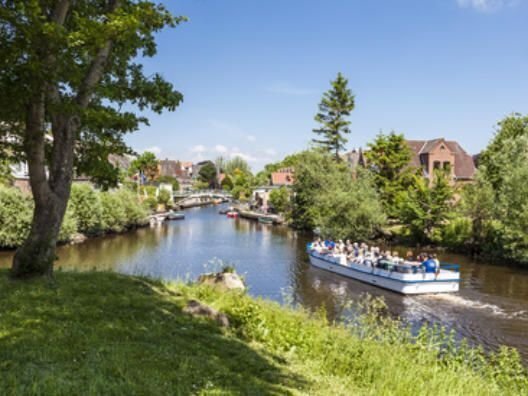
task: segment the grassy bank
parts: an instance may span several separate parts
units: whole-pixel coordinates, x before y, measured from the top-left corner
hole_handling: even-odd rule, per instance
[[[418,342],[411,343],[391,324],[380,324],[375,315],[366,316],[362,327],[354,330],[328,325],[324,319],[272,303],[234,294],[219,294],[206,287],[166,284],[151,280],[106,273],[58,273],[55,284],[41,279],[23,283],[8,281],[5,271],[0,274],[0,395],[38,394],[49,395],[94,394],[116,395],[153,394],[225,394],[262,395],[306,394],[313,395],[390,394],[501,395],[526,393],[528,382],[514,355],[506,353],[488,362],[482,360],[482,355],[469,353],[439,356],[435,350],[433,333],[426,332]],[[183,313],[182,308],[191,297],[208,303],[229,315],[231,327],[223,330],[207,319],[195,319]]]

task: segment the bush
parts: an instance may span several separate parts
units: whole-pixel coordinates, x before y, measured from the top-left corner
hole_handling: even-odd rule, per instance
[[[136,194],[128,190],[124,189],[118,189],[114,194],[118,197],[122,204],[124,208],[127,218],[127,226],[131,227],[144,225],[148,223],[147,216],[148,218],[148,210],[140,203]]]
[[[0,228],[0,247],[5,248],[15,248],[19,246],[23,243],[30,231],[34,205],[31,196],[23,194],[16,188],[8,188],[0,187],[0,224],[3,224]],[[67,210],[59,236],[59,242],[67,242],[77,230],[77,224],[75,219],[71,210]]]
[[[469,247],[472,243],[473,228],[471,219],[467,217],[457,217],[449,222],[446,226],[442,228],[440,232],[433,238],[435,242],[451,249],[459,249]]]
[[[100,192],[100,197],[102,208],[102,227],[104,231],[117,232],[121,232],[126,229],[128,220],[126,211],[123,203],[119,196],[113,192]]]
[[[0,187],[0,224],[3,224],[0,228],[0,246],[10,248],[19,246],[26,238],[30,230],[32,215],[32,203],[30,197],[24,195],[16,189]]]
[[[171,195],[169,191],[165,189],[160,189],[158,193],[158,203],[165,205],[168,205],[171,201]]]
[[[144,207],[151,211],[155,211],[157,207],[158,203],[156,198],[152,197],[147,197],[147,198],[143,200],[143,203]]]
[[[103,212],[100,196],[93,187],[87,184],[73,184],[69,203],[69,207],[72,211],[78,227],[79,232],[91,235],[101,233],[103,229],[103,224],[102,220]]]

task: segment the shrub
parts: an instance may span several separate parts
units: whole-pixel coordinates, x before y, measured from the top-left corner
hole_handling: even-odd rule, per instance
[[[148,209],[148,210],[155,211],[157,207],[158,203],[157,204],[157,199],[153,197],[147,197],[147,198],[143,200],[143,203],[144,207]]]
[[[158,203],[165,205],[167,205],[170,203],[171,199],[171,195],[169,191],[165,189],[160,189],[158,193]]]
[[[120,189],[115,192],[115,194],[121,202],[124,208],[127,218],[127,226],[129,227],[145,225],[147,222],[148,210],[140,203],[136,194],[128,190],[124,189]]]
[[[30,228],[32,216],[32,203],[30,197],[24,195],[16,189],[0,187],[0,224],[3,224],[0,228],[0,246],[10,248],[19,246],[28,235]]]
[[[34,205],[31,196],[22,194],[18,189],[0,187],[0,224],[3,224],[0,228],[0,247],[7,248],[14,248],[19,246],[23,243],[30,231],[32,217]],[[66,213],[59,236],[59,242],[65,242],[70,240],[72,235],[77,231],[77,223],[70,208]]]
[[[473,228],[471,219],[467,217],[457,217],[449,222],[446,226],[442,228],[438,236],[434,238],[436,242],[446,247],[453,249],[458,249],[469,246],[472,242]]]
[[[104,231],[117,232],[121,232],[125,230],[128,222],[127,215],[123,202],[117,194],[113,192],[100,192],[100,197],[102,208],[102,227]]]
[[[97,234],[101,232],[103,228],[102,220],[103,210],[100,197],[93,187],[87,184],[73,184],[70,197],[69,206],[73,212],[73,215],[77,223],[78,229],[80,232],[88,234]]]

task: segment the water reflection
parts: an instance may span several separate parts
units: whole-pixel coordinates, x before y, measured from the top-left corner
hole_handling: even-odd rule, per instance
[[[461,264],[462,272],[461,291],[455,295],[421,296],[406,297],[317,269],[310,267],[304,250],[308,238],[285,227],[275,227],[241,219],[230,219],[217,213],[218,207],[187,210],[185,221],[173,222],[159,228],[138,230],[125,235],[92,239],[81,245],[60,247],[57,266],[66,269],[89,270],[113,270],[129,274],[140,274],[164,279],[193,278],[206,270],[213,258],[235,265],[238,271],[245,275],[252,294],[282,301],[286,292],[291,300],[315,311],[323,305],[331,320],[349,314],[347,302],[357,300],[365,293],[383,297],[387,303],[391,314],[400,316],[416,326],[425,322],[439,322],[476,342],[492,347],[502,344],[514,346],[528,359],[528,271],[474,263],[467,257],[450,254],[441,255],[441,260]],[[0,267],[9,267],[12,252],[0,252]]]

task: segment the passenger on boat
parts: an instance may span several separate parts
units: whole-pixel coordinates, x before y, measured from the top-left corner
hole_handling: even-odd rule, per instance
[[[433,255],[429,255],[427,259],[421,265],[422,268],[424,269],[425,273],[436,273],[437,271],[437,265]]]
[[[339,240],[337,245],[336,247],[337,253],[342,254],[344,254],[346,248],[344,242],[341,240]]]
[[[333,250],[334,249],[336,245],[334,241],[330,238],[331,239],[325,240],[324,244],[327,250]]]

